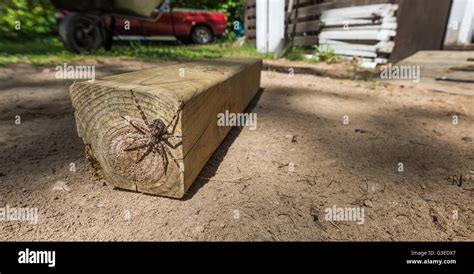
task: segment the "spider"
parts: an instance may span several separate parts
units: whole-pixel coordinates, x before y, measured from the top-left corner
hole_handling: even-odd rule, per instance
[[[183,102],[179,102],[177,110],[171,120],[167,125],[159,118],[155,119],[150,123],[147,118],[138,102],[136,97],[133,91],[131,91],[133,101],[137,108],[146,127],[142,126],[128,118],[128,119],[122,116],[139,134],[144,135],[139,139],[139,144],[132,144],[123,150],[127,152],[138,150],[146,148],[146,150],[136,161],[136,163],[140,163],[144,158],[152,152],[160,155],[163,161],[164,167],[164,173],[166,174],[169,162],[168,159],[168,154],[177,166],[180,167],[177,160],[171,152],[170,148],[174,149],[181,145],[182,141],[179,142],[174,145],[168,140],[173,137],[178,138],[182,138],[182,136],[175,136],[174,133],[177,123],[179,114],[184,106]],[[167,130],[172,126],[171,133]]]

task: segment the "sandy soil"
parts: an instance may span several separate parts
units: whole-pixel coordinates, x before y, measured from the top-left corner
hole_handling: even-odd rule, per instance
[[[153,240],[310,240],[323,241],[344,240],[357,241],[378,240],[385,241],[423,240],[458,241],[474,240],[474,191],[474,143],[464,136],[474,138],[474,97],[439,93],[426,90],[340,78],[347,71],[344,65],[312,65],[316,75],[305,74],[311,70],[298,70],[294,76],[285,73],[285,68],[296,65],[285,61],[274,61],[280,72],[265,70],[262,76],[262,91],[250,109],[258,115],[257,131],[246,128],[233,130],[208,163],[186,197],[182,201],[118,190],[92,177],[91,168],[84,155],[84,147],[76,132],[74,118],[67,87],[73,82],[55,80],[55,69],[22,65],[0,68],[0,206],[21,207],[38,207],[39,223],[0,221],[0,240]],[[365,224],[346,221],[325,221],[325,208],[334,207],[363,207],[365,214]],[[100,76],[153,67],[159,64],[112,60],[98,65],[96,69]],[[453,184],[452,177],[463,174],[463,185]],[[459,115],[459,124],[452,124],[452,115]],[[21,125],[15,125],[15,115],[21,115]],[[295,164],[295,172],[289,172],[290,162]],[[398,162],[403,163],[404,171],[398,172]],[[349,118],[349,124],[343,125],[344,114]],[[69,170],[72,162],[76,171]]]

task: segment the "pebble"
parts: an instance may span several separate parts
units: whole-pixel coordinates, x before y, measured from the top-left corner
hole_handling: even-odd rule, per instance
[[[364,200],[364,203],[363,201],[364,206],[371,208],[373,207],[373,205],[371,201],[369,200]]]
[[[52,190],[55,191],[63,191],[70,192],[71,190],[71,189],[66,183],[66,182],[59,180],[60,181],[56,181],[54,185]]]
[[[128,222],[128,220],[129,222],[131,218],[131,214],[130,210],[125,210],[123,216],[124,221]]]
[[[204,227],[202,226],[198,226],[194,228],[193,231],[195,233],[202,233],[204,231]]]
[[[436,128],[432,130],[434,131],[433,132],[437,134],[438,136],[442,136],[444,134],[444,130],[440,128]]]
[[[366,191],[371,194],[375,193],[380,192],[383,190],[383,185],[380,184],[376,182],[367,182],[367,187]]]
[[[292,142],[292,143],[296,143],[297,142],[296,137],[296,136],[292,134],[288,134],[284,136]]]

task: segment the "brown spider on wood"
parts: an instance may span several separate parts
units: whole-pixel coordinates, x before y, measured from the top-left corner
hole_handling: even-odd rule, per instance
[[[135,130],[143,136],[133,142],[139,141],[136,145],[133,144],[123,150],[128,152],[141,149],[146,147],[146,151],[137,159],[136,163],[140,162],[148,155],[152,152],[159,154],[162,158],[164,166],[164,173],[166,174],[169,161],[168,160],[168,153],[178,168],[180,167],[175,156],[171,153],[170,148],[174,149],[181,145],[182,141],[179,142],[174,145],[168,140],[173,137],[178,138],[182,138],[182,136],[174,136],[179,114],[184,106],[183,102],[179,102],[177,110],[170,122],[167,126],[160,118],[158,118],[149,123],[147,118],[137,100],[132,90],[131,92],[133,101],[140,113],[142,119],[146,127],[140,125],[133,121],[122,116]],[[168,133],[168,129],[172,126],[172,131]]]

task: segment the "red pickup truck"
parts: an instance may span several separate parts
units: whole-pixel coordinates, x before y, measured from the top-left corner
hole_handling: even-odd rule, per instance
[[[115,19],[115,34],[122,36],[137,36],[141,37],[164,36],[174,36],[179,40],[183,42],[192,42],[198,44],[205,44],[213,41],[214,36],[221,35],[226,31],[227,19],[225,14],[220,12],[213,12],[197,10],[175,9],[171,11],[165,11],[156,22],[140,19],[129,19],[125,17],[119,17]],[[156,17],[156,10],[150,17]]]
[[[198,44],[206,44],[212,42],[215,36],[224,34],[226,30],[227,20],[226,15],[221,12],[204,11],[200,10],[172,9],[168,8],[164,10],[155,9],[148,18],[143,18],[131,16],[115,16],[105,18],[83,13],[72,12],[62,9],[55,13],[59,24],[59,32],[66,48],[74,52],[81,52],[94,51],[103,46],[107,47],[107,42],[109,39],[111,45],[112,36],[121,39],[145,39],[150,40],[158,36],[173,36],[184,43],[192,42]]]

